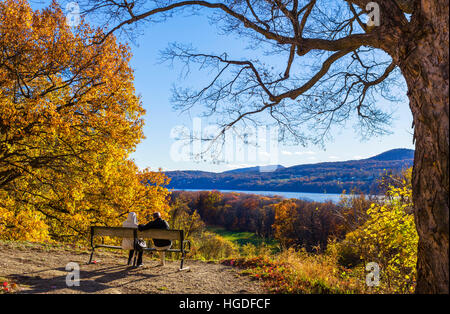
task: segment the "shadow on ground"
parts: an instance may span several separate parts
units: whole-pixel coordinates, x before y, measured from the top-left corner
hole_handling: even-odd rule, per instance
[[[69,276],[69,281],[73,281],[74,276],[63,267],[45,269],[33,272],[18,274],[10,274],[11,278],[29,287],[21,293],[31,294],[40,293],[53,293],[61,289],[66,289],[73,290],[70,293],[82,292],[87,293],[98,293],[110,289],[114,289],[133,284],[143,280],[151,280],[161,276],[167,275],[167,273],[161,274],[151,274],[141,271],[150,268],[160,268],[160,266],[147,266],[144,268],[140,268],[129,266],[117,265],[119,266],[111,266],[90,270],[86,270],[80,269],[79,275],[80,281],[79,285],[68,286],[66,282]],[[42,278],[38,273],[63,273],[64,275],[57,276],[49,278]]]

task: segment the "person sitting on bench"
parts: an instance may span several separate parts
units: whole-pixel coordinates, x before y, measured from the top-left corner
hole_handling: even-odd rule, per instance
[[[129,250],[129,254],[128,261],[127,265],[130,265],[134,254],[135,253],[134,248],[134,239],[132,238],[123,238],[121,247],[126,250]],[[136,228],[138,227],[138,223],[136,213],[132,212],[131,211],[128,215],[127,220],[124,221],[122,226],[125,227],[132,228]],[[142,259],[143,251],[138,251],[137,253],[136,251],[137,257],[137,266],[139,267],[143,265],[142,263]]]
[[[138,225],[138,231],[142,231],[150,229],[162,229],[169,230],[169,223],[161,218],[161,214],[158,212],[154,212],[153,215],[154,220],[144,225]],[[165,264],[165,250],[169,249],[172,245],[172,241],[171,240],[163,239],[153,239],[153,242],[156,250],[159,251],[161,259],[161,265],[164,266]]]

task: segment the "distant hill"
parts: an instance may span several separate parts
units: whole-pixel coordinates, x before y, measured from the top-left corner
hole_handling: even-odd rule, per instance
[[[409,160],[414,158],[414,150],[408,149],[393,149],[388,151],[387,151],[378,155],[369,158],[369,160],[389,161],[394,160]]]
[[[222,172],[223,173],[233,174],[234,173],[239,173],[258,172],[269,172],[280,169],[285,168],[284,166],[280,165],[270,165],[268,166],[259,166],[244,168],[235,169]]]
[[[208,190],[217,189],[260,191],[310,192],[321,193],[340,193],[344,190],[351,191],[354,187],[365,193],[377,193],[377,179],[386,171],[397,173],[404,169],[413,166],[414,150],[406,149],[394,149],[366,159],[335,162],[326,162],[285,167],[278,165],[268,167],[253,167],[231,170],[219,173],[200,171],[169,171],[165,174],[172,179],[168,188],[183,189],[203,189]]]

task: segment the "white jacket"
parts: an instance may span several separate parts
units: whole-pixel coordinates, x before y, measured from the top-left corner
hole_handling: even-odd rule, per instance
[[[130,212],[126,221],[124,221],[122,226],[124,227],[133,228],[137,228],[138,224],[136,213],[132,212]],[[122,245],[121,245],[124,250],[133,250],[134,248],[133,238],[123,238],[122,241]]]

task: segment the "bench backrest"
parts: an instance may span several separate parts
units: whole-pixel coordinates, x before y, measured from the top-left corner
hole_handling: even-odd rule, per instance
[[[124,238],[134,238],[135,236],[138,238],[145,238],[175,240],[184,240],[183,235],[183,230],[173,230],[155,229],[151,229],[143,231],[138,231],[137,228],[117,227],[111,227],[95,226],[91,228],[91,236],[106,236]]]

